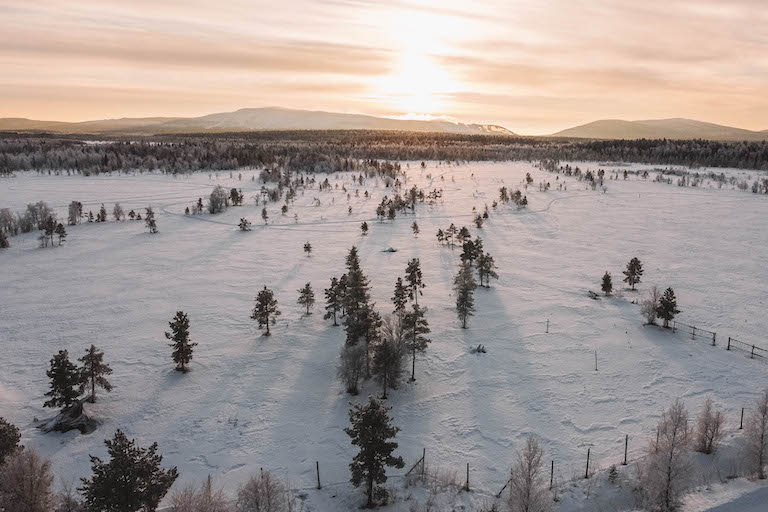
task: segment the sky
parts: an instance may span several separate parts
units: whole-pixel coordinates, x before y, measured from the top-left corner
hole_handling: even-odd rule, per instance
[[[484,1],[424,0],[284,0],[277,2],[251,0],[0,0],[0,116],[69,121],[124,117],[195,116],[250,107],[272,106],[410,118],[443,117],[458,121],[499,124],[522,134],[544,134],[598,119],[642,119],[684,117],[757,130],[768,130],[768,0],[500,0]]]

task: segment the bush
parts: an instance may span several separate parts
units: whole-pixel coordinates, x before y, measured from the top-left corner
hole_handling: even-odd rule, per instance
[[[180,490],[175,491],[171,497],[170,502],[170,512],[230,512],[232,507],[221,489],[214,489],[210,475],[207,480],[202,483],[199,488],[194,484],[190,484]]]
[[[257,476],[253,476],[238,490],[236,508],[237,512],[291,512],[297,509],[296,501],[291,492],[280,479],[268,471],[263,471]]]

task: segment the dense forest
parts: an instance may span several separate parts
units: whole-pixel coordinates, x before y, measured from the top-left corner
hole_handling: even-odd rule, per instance
[[[282,166],[291,170],[307,172],[345,170],[345,161],[350,159],[471,161],[538,160],[550,159],[566,161],[583,160],[607,162],[631,162],[698,167],[726,167],[768,170],[768,142],[720,142],[704,140],[635,140],[591,141],[567,139],[375,131],[282,131],[264,132],[178,135],[143,137],[134,139],[33,134],[0,134],[0,175],[25,170],[47,171],[52,170],[67,171],[86,175],[112,171],[155,170],[171,173],[183,173],[195,171]]]

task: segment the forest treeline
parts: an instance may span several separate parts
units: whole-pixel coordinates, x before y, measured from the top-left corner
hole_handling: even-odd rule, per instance
[[[118,171],[155,170],[172,173],[244,168],[280,167],[301,172],[331,172],[347,170],[348,160],[376,159],[381,160],[499,161],[516,160],[534,161],[548,159],[567,161],[629,162],[697,167],[725,167],[768,170],[768,142],[722,142],[703,140],[628,140],[592,141],[565,139],[379,131],[282,131],[262,132],[156,136],[135,139],[29,134],[0,134],[0,175],[24,170],[45,171],[52,170],[67,171],[86,175]]]

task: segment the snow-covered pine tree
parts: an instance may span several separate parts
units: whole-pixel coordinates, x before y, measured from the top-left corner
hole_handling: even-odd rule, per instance
[[[409,291],[404,285],[401,277],[398,277],[396,283],[394,290],[394,294],[392,298],[392,302],[394,306],[394,310],[393,312],[398,318],[402,318],[405,313],[405,309],[408,301]]]
[[[606,271],[602,279],[601,288],[605,295],[605,296],[609,296],[611,294],[613,285],[612,284],[612,277],[610,273]]]
[[[471,235],[469,231],[466,227],[467,226],[463,226],[459,231],[457,235],[456,236],[457,241],[461,244],[470,239]]]
[[[446,242],[452,246],[454,245],[454,238],[457,236],[458,230],[452,222],[449,227],[446,229],[445,234],[445,238]]]
[[[78,388],[80,380],[80,374],[77,367],[70,362],[67,350],[61,350],[50,360],[50,368],[46,373],[50,380],[50,391],[44,395],[50,398],[42,405],[46,407],[54,408],[59,407],[67,408],[73,405],[77,400],[79,396]]]
[[[89,211],[88,216],[88,222],[90,223],[94,222],[94,217],[92,211]]]
[[[250,231],[251,229],[251,222],[249,221],[245,218],[241,218],[239,223],[238,225],[240,230],[243,231]]]
[[[418,296],[423,294],[421,290],[426,286],[423,281],[422,271],[420,267],[420,261],[418,258],[414,258],[409,261],[405,270],[405,279],[408,284],[409,295],[409,299],[414,300],[417,305],[418,303]]]
[[[169,324],[172,332],[165,332],[165,337],[172,342],[168,345],[173,348],[172,357],[177,366],[176,371],[188,372],[187,364],[193,359],[193,349],[198,343],[191,343],[189,337],[189,320],[187,315],[182,311],[177,311],[174,319]]]
[[[98,222],[107,222],[107,211],[103,203],[102,202],[98,216]]]
[[[311,283],[307,282],[305,286],[298,290],[299,296],[297,303],[305,307],[306,307],[306,314],[309,315],[311,314],[311,309],[315,302],[315,296],[312,288]]]
[[[145,210],[145,225],[151,234],[154,234],[158,232],[157,225],[155,219],[155,215],[153,210],[151,206],[148,206]]]
[[[672,288],[667,288],[660,298],[656,311],[657,316],[663,320],[663,327],[668,328],[669,326],[669,322],[674,319],[675,316],[681,312],[677,308],[676,298]]]
[[[351,443],[359,448],[359,452],[355,455],[350,465],[351,477],[350,481],[356,488],[365,484],[367,499],[366,508],[374,508],[374,485],[387,482],[386,467],[404,468],[404,462],[403,457],[396,457],[391,454],[398,448],[398,443],[393,440],[399,431],[398,427],[392,425],[392,421],[388,414],[391,409],[384,406],[371,396],[367,404],[357,404],[352,407],[349,412],[351,427],[345,428],[345,432],[351,439]]]
[[[412,373],[410,381],[415,381],[415,361],[417,352],[425,352],[427,347],[431,340],[424,335],[431,333],[428,322],[425,315],[426,309],[420,307],[414,303],[412,310],[406,314],[403,319],[403,328],[406,345],[412,356]]]
[[[396,389],[402,373],[403,337],[402,322],[396,317],[389,316],[381,322],[381,328],[378,333],[376,342],[373,347],[373,365],[372,372],[375,377],[382,385],[382,399],[387,399],[387,388]]]
[[[436,237],[437,235],[438,242],[442,245],[445,241],[445,234],[442,229],[438,229],[437,233]]]
[[[472,268],[468,263],[464,263],[460,267],[454,279],[454,290],[456,294],[456,308],[459,319],[462,321],[462,328],[466,328],[468,318],[473,315],[474,310],[475,311],[473,295],[478,283],[474,280]]]
[[[367,222],[363,222],[361,225],[361,233],[363,236],[367,235],[368,231],[368,226]]]
[[[85,355],[77,360],[82,363],[80,370],[80,386],[79,390],[80,394],[84,394],[89,388],[91,393],[89,399],[91,403],[95,403],[97,385],[109,393],[112,389],[112,384],[107,380],[106,376],[112,374],[112,370],[109,365],[103,362],[103,351],[99,351],[93,344],[86,351]]]
[[[497,268],[495,264],[494,259],[488,252],[484,254],[481,252],[477,258],[477,268],[480,285],[489,288],[490,286],[489,282],[490,278],[498,279],[499,277],[496,271]]]
[[[484,222],[484,218],[482,215],[478,214],[477,214],[474,219],[474,222],[477,228],[480,229],[482,228]]]
[[[62,223],[58,223],[54,231],[58,238],[58,244],[60,247],[65,239],[66,239],[67,235],[66,229]]]
[[[339,279],[338,284],[338,289],[337,293],[340,306],[341,317],[344,317],[346,314],[345,304],[347,292],[347,274],[343,274]]]
[[[341,298],[339,295],[339,281],[335,276],[331,280],[330,287],[325,289],[324,291],[326,302],[324,319],[333,319],[333,326],[338,326],[337,319],[337,315],[341,306]]]
[[[123,512],[143,510],[150,511],[156,510],[159,504],[179,475],[176,467],[165,470],[161,466],[163,457],[157,453],[157,442],[146,448],[137,447],[134,440],[130,440],[119,428],[112,439],[105,441],[110,459],[107,463],[97,457],[91,456],[91,463],[93,476],[89,479],[82,479],[81,493],[88,510]]]
[[[136,214],[134,210],[133,209],[129,211],[128,217],[132,220],[134,220],[136,216]]]
[[[113,208],[113,217],[116,221],[120,221],[124,219],[125,215],[124,211],[120,204],[121,203],[115,203],[114,207]]]
[[[312,251],[312,247],[309,241],[308,241],[304,244],[303,249],[305,253],[306,253],[308,257],[310,256]]]
[[[254,309],[251,316],[252,319],[257,320],[259,328],[266,327],[265,335],[270,336],[270,321],[275,324],[275,318],[281,314],[277,306],[278,304],[271,290],[264,286],[263,290],[259,291]]]
[[[414,237],[418,237],[420,230],[418,225],[416,221],[414,221],[411,226]]]
[[[641,277],[644,271],[642,264],[637,257],[633,257],[627,264],[627,269],[623,273],[626,277],[622,280],[626,282],[631,286],[632,291],[635,289],[635,285],[641,282]]]

